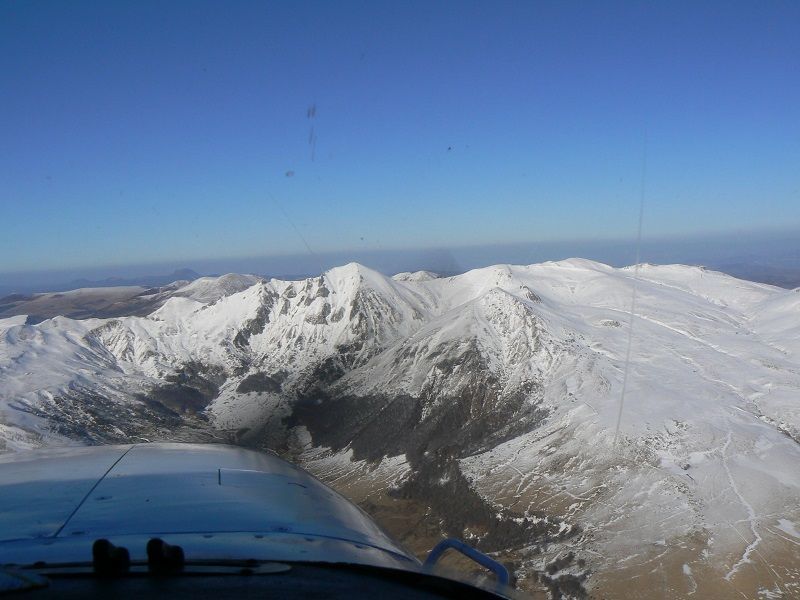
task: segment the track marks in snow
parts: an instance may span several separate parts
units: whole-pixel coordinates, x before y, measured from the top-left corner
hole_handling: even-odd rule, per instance
[[[757,516],[753,507],[743,496],[740,491],[733,476],[728,463],[728,449],[732,440],[732,434],[729,430],[725,443],[721,449],[722,464],[729,482],[731,489],[739,500],[748,515],[747,520],[749,524],[753,539],[746,547],[740,559],[733,566],[725,576],[726,581],[730,581],[735,574],[744,564],[752,562],[750,556],[756,549],[762,539],[757,530]],[[741,535],[737,528],[731,525],[734,530]]]

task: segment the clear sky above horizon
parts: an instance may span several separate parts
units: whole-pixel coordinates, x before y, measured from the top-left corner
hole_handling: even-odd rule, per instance
[[[634,237],[646,145],[644,237],[800,227],[800,2],[595,2],[26,2],[10,0],[0,4],[0,193],[3,197],[0,272],[221,257],[287,254],[359,248],[370,250],[570,239],[592,240]]]

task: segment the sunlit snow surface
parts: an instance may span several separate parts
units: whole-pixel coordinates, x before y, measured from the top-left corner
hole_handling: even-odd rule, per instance
[[[60,317],[29,326],[19,316],[0,321],[0,442],[9,450],[66,442],[47,422],[48,406],[64,394],[89,391],[123,406],[187,362],[216,366],[225,374],[218,395],[205,412],[220,429],[250,428],[281,419],[290,412],[284,393],[237,393],[240,382],[251,372],[285,373],[284,391],[322,360],[346,352],[348,371],[335,385],[345,394],[430,394],[429,411],[463,383],[458,368],[443,375],[437,361],[444,350],[454,355],[475,346],[500,387],[499,396],[534,382],[537,392],[530,400],[550,410],[542,426],[459,462],[475,489],[492,503],[520,512],[544,510],[579,524],[585,531],[574,550],[587,554],[598,593],[625,597],[623,580],[661,591],[670,597],[800,597],[800,292],[743,281],[693,266],[641,266],[630,369],[619,444],[612,445],[628,332],[634,268],[616,269],[584,259],[524,266],[494,266],[443,279],[422,271],[389,278],[354,263],[301,282],[268,281],[239,279],[205,278],[192,283],[147,317],[77,320]],[[304,456],[315,472],[392,484],[409,468],[403,457],[387,457],[378,467],[316,449],[308,439]]]

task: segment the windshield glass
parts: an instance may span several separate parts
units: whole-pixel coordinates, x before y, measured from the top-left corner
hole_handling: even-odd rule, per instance
[[[0,452],[8,457],[39,448],[160,442],[220,443],[279,454],[341,493],[420,560],[443,538],[456,538],[507,566],[520,592],[537,597],[787,598],[800,596],[800,66],[799,3],[357,2],[6,2],[0,4],[0,195]],[[447,556],[452,569],[470,575],[477,567]]]

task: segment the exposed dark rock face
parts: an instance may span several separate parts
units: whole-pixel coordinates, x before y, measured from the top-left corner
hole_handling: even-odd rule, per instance
[[[255,317],[246,322],[242,328],[233,339],[233,344],[240,349],[244,349],[248,344],[249,340],[252,336],[263,332],[270,320],[270,314],[278,299],[278,295],[273,292],[265,291],[261,305],[259,306]]]
[[[504,511],[499,511],[490,505],[474,491],[460,470],[457,463],[448,457],[437,456],[433,458],[426,457],[410,477],[397,489],[390,492],[397,497],[425,501],[440,517],[444,531],[451,537],[463,537],[466,529],[481,532],[477,542],[478,549],[488,552],[497,552],[537,544],[541,545],[564,539],[579,532],[573,528],[559,533],[560,520],[545,520],[543,515],[535,515],[541,518],[523,517]]]
[[[522,285],[521,288],[525,297],[532,302],[537,303],[541,303],[542,299],[532,290],[527,286]]]
[[[305,306],[310,306],[316,298],[326,298],[330,295],[330,291],[326,286],[322,277],[320,277],[315,280],[308,280],[304,289],[303,292],[305,296],[304,303]]]
[[[148,395],[143,397],[144,401],[151,403],[157,403],[173,411],[178,415],[183,414],[198,414],[202,411],[212,398],[205,397],[201,391],[193,387],[175,383],[153,388]]]
[[[265,373],[254,373],[243,379],[239,384],[235,390],[239,393],[262,392],[281,393],[281,383]]]
[[[564,574],[563,570],[572,567],[577,564],[579,568],[583,569],[584,565],[582,560],[575,561],[575,556],[573,552],[568,552],[567,554],[559,557],[547,564],[544,571],[535,574],[536,579],[547,588],[553,600],[560,600],[564,598],[572,598],[583,599],[588,597],[584,584],[590,573],[583,570],[577,574],[568,572]]]
[[[445,381],[458,372],[462,384],[456,396],[436,396],[442,389],[433,382],[426,389],[425,396],[394,395],[356,396],[339,393],[336,385],[324,385],[329,381],[336,381],[344,371],[337,369],[298,397],[286,427],[302,425],[308,429],[316,445],[329,447],[334,450],[352,449],[354,458],[378,463],[384,457],[405,454],[412,468],[411,473],[390,495],[397,498],[421,502],[432,510],[446,535],[462,538],[470,530],[473,544],[485,552],[503,552],[525,547],[539,548],[581,533],[578,527],[563,528],[559,519],[548,519],[543,515],[517,515],[492,506],[480,497],[460,470],[458,459],[487,449],[539,426],[548,413],[540,404],[530,403],[539,393],[536,383],[531,382],[510,393],[502,394],[500,383],[485,366],[477,349],[471,347],[459,354],[443,352],[436,365]],[[556,599],[568,593],[577,598],[585,597],[583,578],[565,572],[555,576],[542,573],[542,582]]]
[[[327,318],[331,311],[331,306],[326,302],[322,307],[319,313],[307,315],[305,319],[306,322],[317,325],[322,325],[327,323]]]
[[[534,381],[511,393],[502,394],[500,383],[487,367],[476,347],[472,344],[459,354],[443,354],[437,357],[435,366],[436,374],[425,387],[421,398],[404,395],[351,396],[329,385],[347,373],[348,365],[337,357],[332,357],[320,364],[312,378],[314,385],[306,388],[296,401],[290,426],[300,424],[307,426],[316,443],[338,450],[348,445],[353,449],[355,458],[378,462],[382,457],[405,453],[412,459],[420,457],[427,452],[443,453],[458,458],[488,449],[519,434],[535,429],[548,413],[537,404],[532,406],[529,399],[539,392]],[[457,370],[459,383],[457,396],[448,395],[446,385],[454,379]]]
[[[146,392],[135,396],[155,413],[174,415],[178,420],[183,416],[190,416],[203,422],[206,418],[203,411],[219,394],[219,386],[226,380],[226,374],[221,368],[208,366],[198,362],[191,362],[183,366],[175,373],[165,376],[165,383],[159,386],[153,386]]]
[[[48,420],[54,433],[92,445],[151,441],[230,442],[225,433],[212,430],[203,419],[193,414],[180,414],[158,401],[143,395],[138,396],[139,402],[120,402],[83,390],[75,390],[54,398],[47,406],[38,408],[20,405],[13,407]]]

